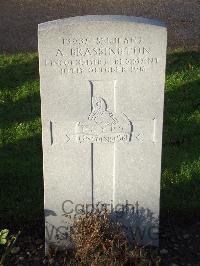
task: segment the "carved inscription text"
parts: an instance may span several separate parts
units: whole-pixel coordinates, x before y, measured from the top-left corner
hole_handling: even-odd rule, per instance
[[[155,65],[159,64],[160,60],[151,50],[150,46],[143,40],[141,36],[121,37],[116,36],[114,37],[97,37],[93,39],[89,37],[83,38],[77,37],[69,38],[63,37],[59,38],[60,46],[52,52],[51,57],[44,59],[44,67],[55,69],[56,72],[64,77],[74,74],[80,75],[90,73],[144,73],[148,71]]]

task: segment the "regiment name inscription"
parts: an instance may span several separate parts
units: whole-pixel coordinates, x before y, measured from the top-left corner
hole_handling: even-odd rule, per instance
[[[60,44],[58,48],[52,53],[51,58],[45,58],[44,63],[45,67],[54,69],[63,76],[67,76],[71,74],[96,73],[142,73],[150,70],[152,66],[159,64],[160,59],[151,51],[150,46],[146,46],[143,39],[139,36],[121,38],[116,36],[112,38],[108,37],[86,38],[65,38],[63,37],[58,40]]]

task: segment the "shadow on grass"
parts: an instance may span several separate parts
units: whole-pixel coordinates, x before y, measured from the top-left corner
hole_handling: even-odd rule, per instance
[[[1,165],[0,174],[0,185],[1,189],[0,198],[0,208],[1,218],[5,221],[24,220],[37,219],[39,214],[43,215],[43,190],[42,167],[42,150],[40,129],[40,123],[35,123],[35,118],[40,117],[40,104],[38,74],[38,58],[36,54],[20,54],[7,56],[5,55],[0,55],[0,111],[1,115],[0,120],[1,137],[0,158]],[[23,125],[23,131],[16,126]],[[25,122],[29,122],[29,127]],[[18,128],[13,128],[14,125]],[[16,131],[19,136],[16,136]]]
[[[12,144],[6,145],[0,149],[0,153],[1,169],[0,176],[1,198],[1,202],[0,209],[1,217],[7,220],[11,219],[21,219],[28,220],[32,218],[36,218],[40,214],[41,216],[43,209],[43,190],[42,167],[42,159],[41,138],[40,134],[39,134],[29,138],[18,141],[16,144]]]
[[[182,219],[190,221],[194,217],[195,219],[200,216],[199,212],[200,206],[200,156],[199,152],[200,142],[200,122],[199,118],[200,102],[200,81],[197,74],[192,75],[192,69],[198,68],[200,53],[196,52],[179,52],[168,55],[168,74],[185,71],[185,75],[187,75],[187,71],[190,71],[190,80],[182,83],[182,85],[172,84],[170,89],[165,91],[165,105],[164,120],[163,143],[162,170],[161,206],[161,213],[166,213],[177,216],[182,216]]]
[[[38,67],[38,58],[36,54],[17,54],[19,55],[12,56],[0,55],[0,89],[3,90],[7,89],[12,90],[14,90],[19,86],[23,85],[24,83],[33,81],[38,79],[39,78]]]
[[[19,54],[14,56],[10,56],[0,55],[0,115],[0,125],[1,129],[6,128],[10,126],[14,123],[19,123],[32,120],[40,115],[40,103],[38,75],[38,57],[34,54]]]
[[[197,79],[196,81],[186,83],[183,86],[177,87],[173,90],[167,91],[165,94],[165,104],[164,121],[163,144],[163,150],[174,150],[174,152],[185,152],[189,155],[187,160],[191,161],[198,158],[198,149],[200,142],[200,128],[199,130],[200,123],[198,115],[200,108],[200,88],[199,90],[200,83]],[[173,162],[177,165],[181,165],[183,158],[181,155],[180,159],[176,155],[176,160]],[[165,165],[165,159],[169,162],[170,158],[164,158],[164,167]],[[185,156],[185,160],[187,159]]]
[[[15,123],[19,123],[33,120],[37,117],[40,117],[40,98],[39,91],[33,94],[29,95],[28,95],[24,98],[17,100],[19,101],[13,102],[14,101],[7,102],[0,104],[0,114],[1,112],[0,122],[1,128],[7,128]]]
[[[187,50],[185,51],[181,51],[177,50],[176,52],[169,53],[167,56],[167,60],[166,71],[167,75],[174,74],[172,73],[184,71],[186,70],[190,70],[192,66],[197,65],[195,66],[199,65],[200,59],[200,52],[196,51]]]

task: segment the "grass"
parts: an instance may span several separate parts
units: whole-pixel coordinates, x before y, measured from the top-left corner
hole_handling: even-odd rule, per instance
[[[43,192],[42,169],[41,127],[40,116],[39,78],[38,71],[38,59],[36,54],[19,54],[10,56],[2,55],[0,57],[0,145],[0,185],[1,189],[0,200],[0,209],[1,217],[6,218],[17,218],[24,219],[36,217],[41,213],[43,206]]]
[[[43,211],[43,190],[42,167],[41,131],[40,110],[38,59],[37,54],[30,54],[4,55],[0,55],[0,167],[0,208],[1,218],[8,220],[12,218],[29,220],[37,218]],[[180,50],[169,53],[167,57],[167,70],[165,100],[164,133],[163,138],[162,176],[161,193],[161,209],[163,213],[174,213],[185,216],[199,215],[200,205],[200,151],[199,153],[200,142],[200,53],[196,51],[188,51]]]
[[[163,142],[162,180],[161,195],[161,209],[178,215],[187,216],[197,216],[200,209],[200,122],[200,53],[193,51],[179,51],[168,54],[167,60],[167,73],[165,97],[164,129]]]

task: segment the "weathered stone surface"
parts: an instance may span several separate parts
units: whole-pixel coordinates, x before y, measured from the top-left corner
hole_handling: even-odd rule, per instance
[[[60,236],[71,223],[67,223],[63,213],[70,214],[72,219],[82,209],[91,208],[91,204],[105,203],[114,214],[126,205],[123,216],[118,217],[141,241],[147,243],[158,244],[157,232],[159,212],[160,182],[164,85],[166,52],[166,29],[164,25],[157,21],[134,17],[118,16],[87,16],[59,20],[45,23],[39,25],[39,41],[40,75],[42,110],[43,142],[44,170],[46,228],[47,243],[62,243],[56,240],[56,233]],[[134,232],[137,225],[143,232]]]

